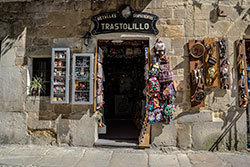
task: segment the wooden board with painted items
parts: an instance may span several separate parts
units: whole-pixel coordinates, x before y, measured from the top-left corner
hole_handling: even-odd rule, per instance
[[[205,73],[205,83],[206,87],[218,87],[219,85],[219,69],[218,67],[219,61],[217,53],[217,44],[215,40],[215,38],[205,38],[204,41],[204,45],[206,49],[204,62],[205,68],[204,75]]]
[[[237,62],[238,78],[238,97],[239,107],[245,108],[246,107],[247,107],[249,95],[248,92],[247,74],[247,69],[246,71],[247,65],[246,59],[245,44],[245,40],[240,40],[236,41],[237,56],[236,58]]]
[[[220,63],[220,88],[225,89],[230,89],[231,82],[230,79],[230,66],[228,50],[228,39],[226,38],[219,38],[218,44],[218,48]]]
[[[205,48],[202,42],[203,41],[191,40],[189,42],[189,53],[190,71],[190,83],[191,103],[191,107],[197,108],[204,107],[205,103],[204,101],[205,97],[204,86],[204,79],[203,72],[204,68],[203,61],[205,52]]]

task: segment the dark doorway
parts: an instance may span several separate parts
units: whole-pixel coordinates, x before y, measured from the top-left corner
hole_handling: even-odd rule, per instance
[[[103,65],[104,77],[105,75],[104,84],[104,102],[105,100],[104,109],[104,122],[107,127],[106,134],[100,134],[99,137],[101,139],[118,140],[125,141],[132,140],[137,141],[140,133],[141,121],[145,112],[145,96],[143,93],[145,86],[144,74],[145,58],[145,48],[147,48],[149,44],[147,40],[118,40],[114,41],[108,40],[103,41],[99,41],[98,46],[101,47],[104,52]]]

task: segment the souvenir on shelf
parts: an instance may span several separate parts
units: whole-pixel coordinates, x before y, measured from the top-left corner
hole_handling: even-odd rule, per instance
[[[245,50],[245,40],[239,40],[241,41],[236,41],[237,55],[237,60],[238,78],[238,92],[239,106],[244,108],[247,107],[249,94],[248,91],[247,73],[246,53]]]
[[[190,64],[190,83],[191,103],[191,107],[204,107],[204,102],[205,96],[204,89],[204,85],[203,68],[204,70],[203,60],[205,52],[205,48],[201,41],[190,40],[189,43],[189,48],[190,58],[189,56]]]
[[[229,89],[230,87],[230,65],[228,55],[228,39],[226,38],[220,38],[218,43],[219,45],[219,49],[220,65],[220,87],[223,89]]]
[[[69,101],[69,78],[68,80],[69,74],[70,51],[69,48],[53,48],[52,51],[52,69],[51,76],[52,74],[51,81],[51,103],[68,103]]]
[[[92,70],[93,64],[92,59],[93,61],[93,54],[89,53],[81,53],[77,54],[73,54],[72,79],[72,103],[75,104],[92,104],[93,100],[91,99],[93,98],[92,87],[93,82],[92,75],[90,75],[94,72]]]

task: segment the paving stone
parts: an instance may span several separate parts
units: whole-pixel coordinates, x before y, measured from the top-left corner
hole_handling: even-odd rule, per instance
[[[189,157],[191,162],[193,166],[194,167],[226,167],[227,165],[214,153],[208,152],[204,152],[206,153],[200,153],[190,154]]]
[[[23,166],[21,165],[26,166],[31,165],[35,162],[39,160],[41,158],[40,156],[20,155],[6,155],[2,157],[0,157],[0,164],[6,164],[13,166]]]
[[[192,166],[188,157],[186,154],[177,154],[178,159],[180,166],[181,167],[192,167]]]
[[[148,163],[148,157],[146,153],[132,152],[131,153],[125,152],[118,152],[114,151],[112,157],[111,161],[109,166],[112,167],[146,167]]]
[[[7,154],[17,148],[19,148],[15,145],[1,145],[0,148],[0,157]]]
[[[42,166],[50,167],[57,166],[64,167],[75,166],[79,162],[83,155],[85,151],[84,149],[80,148],[58,148],[54,147],[53,149],[40,160],[33,165]]]
[[[243,154],[245,155],[240,154],[224,153],[217,153],[218,156],[225,161],[227,162],[225,163],[229,163],[232,167],[239,167],[237,166],[244,167],[249,167],[250,165],[250,154]]]
[[[83,157],[77,165],[77,167],[87,166],[88,167],[100,167],[100,166],[104,167],[108,167],[113,151],[109,150],[89,150],[85,152]]]
[[[176,155],[160,154],[149,154],[149,166],[152,167],[167,167],[165,166],[172,167],[179,167],[179,163],[178,162],[177,157]]]
[[[86,150],[80,147],[79,148],[75,147],[52,147],[52,148],[46,155],[46,156],[51,157],[69,157],[67,156],[76,157],[82,157],[82,156],[85,151]]]
[[[40,146],[28,145],[26,146],[25,146],[18,148],[14,150],[9,153],[11,155],[20,155],[35,156],[40,156],[44,155],[49,151],[51,147]]]

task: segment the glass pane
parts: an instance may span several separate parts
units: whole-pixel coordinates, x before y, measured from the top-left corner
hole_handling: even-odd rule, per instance
[[[75,79],[74,91],[75,93],[74,98],[75,96],[75,102],[89,102],[90,97],[90,61],[89,57],[80,56],[76,56],[75,67],[75,71],[74,75]]]
[[[53,101],[66,101],[66,66],[66,62],[67,52],[65,51],[55,51],[54,59],[54,63],[53,80]]]

